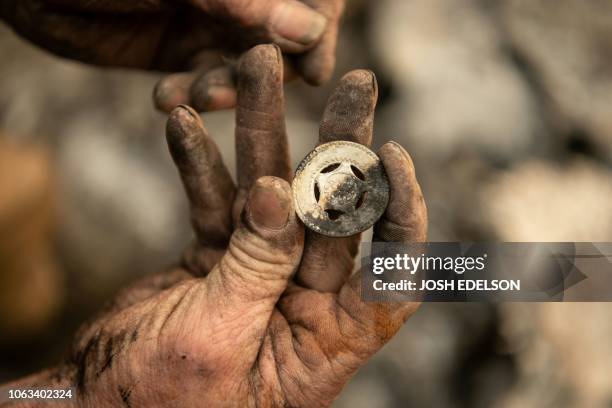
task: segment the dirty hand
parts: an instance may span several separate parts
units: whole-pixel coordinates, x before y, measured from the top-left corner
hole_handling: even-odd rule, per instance
[[[330,405],[356,370],[392,337],[419,304],[413,303],[366,303],[361,301],[359,273],[351,275],[359,237],[337,239],[306,232],[295,215],[289,183],[291,176],[283,114],[282,65],[279,51],[274,46],[258,46],[244,56],[239,66],[236,135],[238,177],[236,189],[215,146],[195,112],[180,106],[169,117],[167,132],[170,149],[190,199],[192,219],[197,239],[185,258],[183,267],[125,290],[115,303],[99,318],[80,332],[74,350],[72,375],[82,406],[118,406],[135,407],[158,406],[288,406],[313,407]],[[398,144],[388,142],[379,151],[391,185],[390,204],[375,228],[375,241],[424,241],[426,237],[426,210],[410,157]],[[320,143],[341,139],[370,144],[377,89],[374,76],[368,71],[354,71],[344,76],[328,103],[320,127]]]
[[[174,72],[191,71],[169,75],[158,84],[155,93],[155,103],[159,108],[168,112],[179,104],[189,104],[201,111],[233,107],[236,99],[233,80],[232,64],[227,61],[256,44],[274,42],[289,56],[287,62],[288,73],[294,70],[310,84],[320,84],[329,78],[334,67],[337,31],[345,0],[62,0],[1,0],[0,14],[17,32],[39,45],[57,54],[97,65],[139,68]]]

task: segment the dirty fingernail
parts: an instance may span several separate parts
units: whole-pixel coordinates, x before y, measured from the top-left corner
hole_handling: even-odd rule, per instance
[[[271,30],[277,35],[285,39],[305,46],[310,45],[317,41],[321,36],[325,29],[327,20],[320,14],[309,7],[297,1],[291,0],[280,3],[272,13],[271,20]]]
[[[255,184],[251,190],[248,201],[248,216],[251,222],[259,227],[269,229],[280,229],[286,225],[292,210],[290,189],[286,182],[280,179],[273,177],[261,177]]]
[[[383,145],[383,149],[387,144],[391,147],[398,153],[402,156],[404,160],[406,160],[412,164],[412,159],[408,153],[403,146],[395,141],[389,141]]]

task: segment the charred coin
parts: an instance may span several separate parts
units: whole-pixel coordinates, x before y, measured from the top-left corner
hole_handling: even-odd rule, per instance
[[[342,237],[354,235],[371,227],[384,214],[389,198],[389,185],[383,165],[376,154],[362,144],[346,141],[334,141],[319,146],[307,155],[298,167],[292,185],[296,210],[299,217],[308,228],[323,235],[335,237]]]

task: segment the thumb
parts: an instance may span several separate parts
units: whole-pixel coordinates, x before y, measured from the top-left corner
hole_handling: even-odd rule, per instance
[[[303,228],[297,220],[294,209],[290,186],[286,181],[279,178],[266,176],[257,180],[249,193],[239,228],[233,233],[226,253],[207,277],[209,291],[220,298],[235,311],[257,308],[259,317],[270,314],[300,262],[303,247],[304,233]]]
[[[267,40],[274,42],[285,52],[292,53],[299,53],[311,48],[318,42],[326,28],[327,20],[323,15],[312,8],[297,0],[191,0],[196,6],[213,15],[221,17],[228,17],[238,22],[242,27],[254,29],[259,32],[263,32]]]

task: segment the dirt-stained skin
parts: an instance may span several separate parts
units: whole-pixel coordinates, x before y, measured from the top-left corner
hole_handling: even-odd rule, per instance
[[[196,239],[180,267],[145,279],[122,291],[104,311],[77,334],[70,360],[63,366],[14,383],[13,387],[48,384],[78,386],[78,406],[89,407],[287,407],[329,407],[356,370],[390,339],[419,306],[415,303],[365,303],[360,298],[360,273],[352,274],[358,237],[332,238],[305,231],[295,214],[289,180],[290,174],[282,110],[281,61],[274,46],[258,46],[246,54],[239,77],[236,142],[239,162],[250,166],[239,167],[238,186],[234,186],[215,146],[197,115],[187,107],[176,107],[168,121],[168,141],[189,198]],[[375,241],[425,241],[427,229],[427,213],[411,160],[399,144],[387,143],[378,152],[390,182],[390,201],[382,218],[375,224]],[[319,142],[342,139],[370,145],[376,93],[375,76],[368,71],[354,71],[344,76],[330,99],[320,129]],[[240,213],[231,208],[244,207]]]
[[[335,52],[339,21],[344,8],[344,0],[63,0],[1,0],[0,5],[0,17],[27,39],[56,54],[92,64],[174,72],[161,80],[154,92],[154,102],[159,109],[168,112],[180,104],[189,104],[199,111],[208,111],[233,107],[236,103],[235,58],[256,44],[275,43],[287,54],[285,61],[286,80],[299,76],[315,86],[330,79],[335,63]]]

